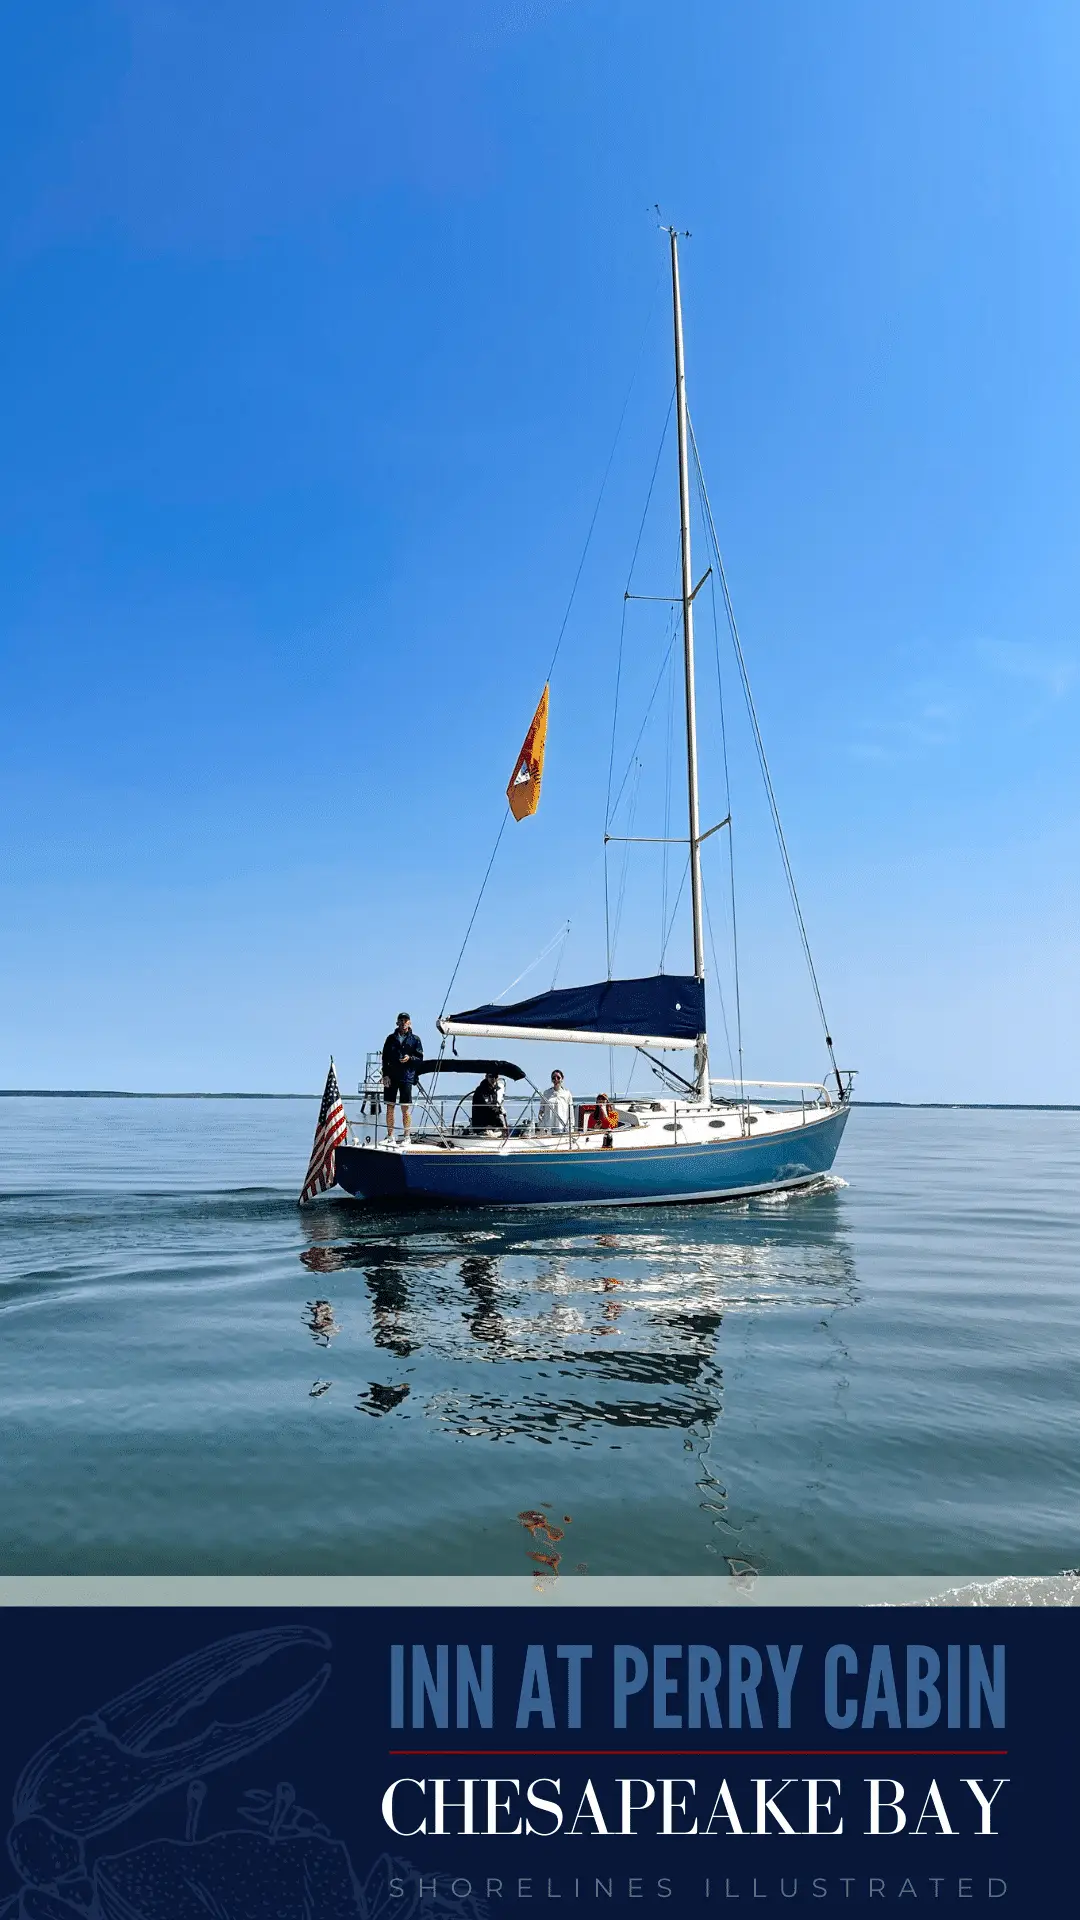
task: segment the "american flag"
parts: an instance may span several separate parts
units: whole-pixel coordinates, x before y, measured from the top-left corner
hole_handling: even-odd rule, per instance
[[[338,1085],[334,1063],[331,1058],[306,1178],[299,1200],[301,1205],[334,1184],[336,1149],[347,1141],[347,1120]]]

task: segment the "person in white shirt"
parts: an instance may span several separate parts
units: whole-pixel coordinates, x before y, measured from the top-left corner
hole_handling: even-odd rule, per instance
[[[574,1102],[572,1093],[566,1085],[561,1070],[555,1069],[551,1075],[551,1083],[541,1098],[539,1113],[539,1131],[549,1133],[569,1133],[574,1127]]]

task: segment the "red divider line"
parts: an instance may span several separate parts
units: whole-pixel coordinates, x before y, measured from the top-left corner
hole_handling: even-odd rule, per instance
[[[910,1757],[1006,1757],[1008,1749],[664,1749],[389,1749],[390,1757],[480,1758],[497,1757],[525,1758],[586,1757],[744,1757],[753,1759],[763,1757],[884,1757],[896,1759]]]

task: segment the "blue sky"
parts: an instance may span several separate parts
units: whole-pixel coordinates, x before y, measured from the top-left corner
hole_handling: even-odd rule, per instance
[[[872,1097],[1080,1100],[1077,940],[1080,441],[1080,18],[1066,0],[867,6],[863,0],[454,0],[41,0],[8,20],[0,133],[4,455],[0,481],[0,1084],[256,1090],[316,1087],[332,1048],[348,1084],[403,1004],[429,1037],[501,814],[503,788],[544,679],[622,408],[626,416],[553,681],[547,781],[537,819],[508,830],[453,997],[464,1004],[499,993],[570,918],[561,981],[604,973],[601,836],[622,593],[670,391],[665,255],[651,203],[683,225],[690,402],[837,1049]],[[726,658],[747,1069],[782,1076],[822,1071],[822,1051]],[[659,956],[659,859],[644,854],[626,892],[618,967],[646,972]],[[663,651],[663,609],[630,606],[621,765]],[[676,524],[669,437],[634,581],[640,592],[669,593]],[[701,597],[704,806],[722,801],[712,632]],[[663,832],[665,692],[647,731],[636,831]],[[724,969],[724,868],[718,835],[706,863]],[[563,1062],[582,1087],[598,1070],[590,1055]]]

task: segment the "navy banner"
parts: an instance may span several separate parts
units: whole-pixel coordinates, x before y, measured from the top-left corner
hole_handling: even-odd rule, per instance
[[[43,1920],[444,1920],[531,1916],[864,1914],[1055,1915],[1073,1908],[1076,1621],[1067,1609],[568,1608],[7,1609],[0,1769],[12,1811],[0,1915]]]

